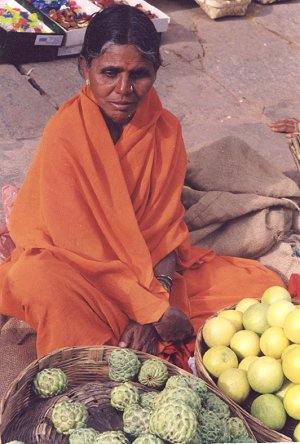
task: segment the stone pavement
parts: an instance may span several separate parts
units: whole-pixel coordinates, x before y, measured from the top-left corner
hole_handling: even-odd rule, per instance
[[[152,0],[153,4],[171,16],[171,22],[168,32],[162,35],[162,51],[164,66],[160,69],[156,85],[164,105],[177,115],[182,123],[184,138],[188,150],[226,135],[235,135],[241,137],[275,165],[298,180],[298,175],[284,136],[273,133],[266,125],[270,120],[288,117],[300,117],[300,0],[295,0],[270,5],[250,4],[246,17],[232,17],[212,21],[193,0]],[[48,62],[28,64],[17,66],[0,64],[0,186],[8,182],[20,185],[38,145],[45,123],[63,101],[77,93],[83,83],[77,69],[77,57]]]

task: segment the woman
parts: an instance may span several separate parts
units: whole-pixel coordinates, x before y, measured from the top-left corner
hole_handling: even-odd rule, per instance
[[[258,297],[270,285],[283,285],[279,277],[255,261],[217,256],[212,251],[191,247],[180,198],[186,167],[186,155],[178,120],[163,108],[153,86],[160,65],[159,38],[151,21],[137,8],[122,5],[108,8],[94,16],[87,29],[79,64],[86,83],[79,95],[66,102],[47,125],[38,151],[15,203],[10,222],[10,231],[16,247],[10,259],[0,267],[0,312],[25,320],[37,331],[37,354],[41,355],[64,346],[103,344],[119,345],[153,353],[170,354],[179,349],[180,344],[189,342],[204,320],[217,309],[236,302],[243,297]]]

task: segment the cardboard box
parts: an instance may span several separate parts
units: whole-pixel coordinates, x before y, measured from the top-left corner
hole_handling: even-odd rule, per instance
[[[66,38],[63,47],[58,49],[58,57],[70,55],[79,54],[81,49],[86,29],[86,28],[67,30],[61,27],[61,28],[66,34]],[[157,16],[157,18],[152,19],[156,29],[158,33],[166,32],[168,28],[170,21],[170,17],[155,7],[143,0],[126,0],[127,3],[132,6],[141,5],[146,11],[150,10],[149,11]],[[98,6],[97,6],[90,0],[76,0],[78,5],[88,14],[92,14],[102,9]]]
[[[23,11],[37,13],[38,17],[41,22],[42,28],[46,33],[19,32],[6,30],[0,26],[0,63],[23,63],[39,61],[45,61],[57,58],[57,48],[63,44],[64,38],[64,34],[58,26],[46,18],[33,7],[22,0],[18,2],[14,0],[0,0],[0,7],[7,5],[13,8],[17,8]]]

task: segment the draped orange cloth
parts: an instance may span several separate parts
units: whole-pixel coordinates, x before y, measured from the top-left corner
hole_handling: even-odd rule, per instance
[[[41,355],[61,347],[110,343],[116,345],[129,320],[143,324],[158,321],[169,304],[179,307],[189,316],[196,331],[207,317],[220,308],[234,303],[242,297],[258,297],[270,285],[284,285],[278,276],[255,261],[228,257],[217,257],[213,251],[191,247],[180,197],[185,174],[186,156],[179,123],[175,117],[163,108],[153,88],[144,99],[131,122],[126,126],[119,141],[114,145],[101,113],[88,87],[84,87],[80,94],[64,104],[47,125],[39,148],[15,202],[10,221],[10,232],[16,247],[9,259],[0,266],[0,312],[27,321],[37,332],[37,354]],[[177,265],[170,297],[154,277],[153,266],[175,249],[177,256]],[[186,359],[192,348],[191,341],[187,344],[160,344],[160,354],[169,359],[181,349],[181,365],[186,366]]]

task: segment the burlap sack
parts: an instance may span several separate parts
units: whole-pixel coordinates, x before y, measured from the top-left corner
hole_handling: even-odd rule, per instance
[[[0,397],[3,396],[10,384],[19,373],[36,358],[35,345],[36,335],[29,325],[22,321],[0,315],[0,348],[1,352],[0,367]]]
[[[212,19],[216,19],[221,17],[230,16],[241,16],[245,15],[248,6],[251,2],[251,0],[195,0],[200,6],[203,11]]]
[[[188,167],[185,186],[182,195],[182,201],[186,209],[186,220],[192,241],[196,245],[207,247],[215,250],[218,254],[252,258],[257,258],[272,248],[292,227],[294,214],[299,212],[298,204],[300,193],[298,185],[271,165],[261,156],[240,139],[233,137],[227,137],[194,151],[188,154]]]

